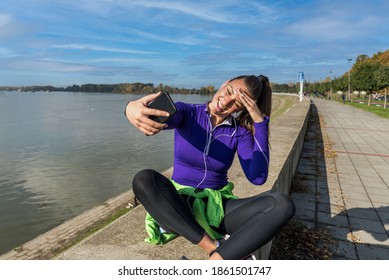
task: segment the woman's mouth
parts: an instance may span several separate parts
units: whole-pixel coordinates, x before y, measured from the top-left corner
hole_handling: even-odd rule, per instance
[[[229,108],[225,108],[222,103],[221,100],[218,100],[218,102],[216,104],[218,111],[223,112],[227,110]]]

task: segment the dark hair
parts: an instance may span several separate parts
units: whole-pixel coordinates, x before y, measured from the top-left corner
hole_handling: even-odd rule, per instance
[[[257,105],[263,115],[270,117],[271,113],[272,101],[272,91],[268,77],[261,75],[257,76],[253,75],[247,75],[243,76],[239,76],[231,80],[243,79],[245,85],[246,85],[249,95],[256,100]],[[244,110],[237,119],[238,123],[253,132],[253,121],[249,114],[247,110]]]

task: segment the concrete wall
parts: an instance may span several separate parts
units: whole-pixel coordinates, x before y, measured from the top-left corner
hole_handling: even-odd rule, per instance
[[[304,138],[307,128],[309,119],[310,107],[310,99],[304,99],[301,103],[294,106],[285,114],[278,119],[272,124],[271,135],[272,154],[271,161],[278,161],[273,166],[272,163],[270,169],[272,174],[267,183],[270,191],[281,192],[289,194],[293,177],[297,168],[304,142]],[[268,259],[271,249],[272,242],[270,242],[262,247],[256,255],[258,259]]]

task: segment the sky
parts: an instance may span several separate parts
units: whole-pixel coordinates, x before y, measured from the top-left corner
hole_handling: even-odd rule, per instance
[[[279,83],[297,82],[299,72],[304,72],[305,80],[309,82],[319,81],[328,77],[339,77],[348,71],[358,56],[364,54],[369,56],[389,49],[389,1],[385,0],[294,0],[279,1],[271,0],[196,0],[189,1],[123,0],[2,0],[0,8],[0,86],[52,85],[57,86],[79,85],[88,83],[107,84],[142,82],[188,88],[197,88],[210,85],[217,87],[230,78],[245,74],[266,75],[272,82]]]

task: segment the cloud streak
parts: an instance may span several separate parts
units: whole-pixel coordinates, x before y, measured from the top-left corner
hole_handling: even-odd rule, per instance
[[[201,3],[191,1],[186,3],[169,1],[134,1],[128,0],[127,4],[131,6],[136,7],[151,9],[164,10],[172,11],[176,13],[182,13],[191,16],[199,18],[206,21],[210,21],[222,23],[232,23],[230,22],[238,23],[240,22],[236,17],[231,14],[225,13],[219,13],[213,11],[218,9],[211,4],[211,8],[209,5],[205,6]]]
[[[158,41],[176,44],[185,45],[199,45],[207,43],[204,40],[195,38],[192,36],[185,35],[177,38],[173,38],[165,35],[164,36],[158,35],[152,33],[134,29],[128,29],[131,33],[135,34],[145,39],[149,39],[154,41]]]
[[[35,27],[30,25],[25,24],[18,21],[17,20],[13,15],[5,13],[0,13],[0,38],[4,41],[0,43],[4,43],[5,40],[9,40],[14,38],[18,38],[27,34],[28,36],[28,33],[33,31]]]
[[[12,58],[20,56],[20,55],[11,50],[6,48],[1,48],[0,46],[0,58]]]
[[[62,45],[53,45],[50,47],[59,49],[76,50],[83,50],[90,51],[105,52],[118,53],[139,54],[152,54],[150,55],[158,54],[158,52],[144,51],[140,50],[126,49],[115,48],[105,47],[95,45],[83,44],[66,44]]]
[[[286,30],[292,34],[308,39],[312,39],[320,41],[333,40],[331,41],[341,40],[341,41],[359,38],[370,34],[373,29],[383,23],[381,19],[373,16],[369,16],[358,19],[354,19],[342,18],[340,14],[337,16],[333,16],[331,20],[326,16],[305,19],[290,25]]]

